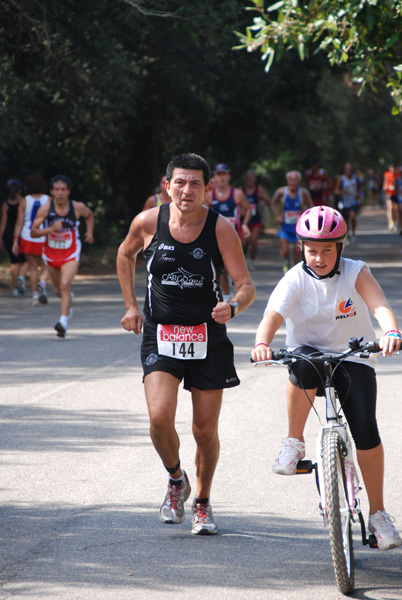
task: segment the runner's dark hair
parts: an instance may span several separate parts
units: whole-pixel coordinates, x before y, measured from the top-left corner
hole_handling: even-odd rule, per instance
[[[174,157],[169,163],[166,170],[166,177],[169,182],[172,178],[174,169],[178,168],[190,170],[200,170],[203,172],[204,182],[205,186],[209,183],[210,177],[210,169],[208,164],[206,160],[202,157],[196,154],[192,153],[186,153]]]
[[[71,179],[64,175],[57,175],[51,179],[50,186],[50,187],[52,190],[56,182],[60,181],[66,184],[68,189],[71,190],[72,188],[72,184]]]

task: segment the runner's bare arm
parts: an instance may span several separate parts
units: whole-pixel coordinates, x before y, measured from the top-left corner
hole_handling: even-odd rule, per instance
[[[74,208],[77,219],[81,217],[85,218],[86,227],[86,231],[84,235],[84,242],[91,244],[95,241],[93,236],[95,223],[94,220],[94,215],[91,209],[83,203],[77,201],[73,201]]]
[[[31,237],[36,238],[41,237],[53,232],[59,231],[63,226],[62,220],[54,222],[51,226],[46,228],[40,229],[40,227],[44,222],[49,213],[50,205],[50,199],[47,204],[40,207],[33,222],[31,229]]]
[[[267,191],[264,187],[260,186],[258,186],[258,198],[260,202],[261,203],[267,205],[265,206],[269,206],[270,204],[270,199],[269,195]]]
[[[26,209],[26,198],[20,201],[18,209],[17,218],[14,229],[12,251],[14,255],[19,255],[19,240],[20,236],[23,226],[25,209]]]
[[[274,212],[276,219],[277,223],[282,223],[283,219],[281,212],[279,207],[283,200],[284,191],[283,187],[276,189],[272,201],[271,206]]]
[[[135,269],[137,256],[140,251],[149,244],[156,229],[157,216],[159,212],[158,208],[148,210],[140,213],[132,222],[128,235],[119,248],[117,256],[117,268],[119,280],[125,302],[126,312],[121,321],[123,328],[138,334],[142,332],[142,313],[139,307],[135,291]]]
[[[235,201],[241,208],[241,212],[243,216],[242,230],[245,237],[246,238],[250,237],[250,230],[248,226],[252,216],[252,208],[247,199],[246,195],[240,189],[236,188],[234,194]]]
[[[236,288],[236,293],[232,299],[239,304],[239,312],[243,311],[254,301],[256,293],[255,287],[248,272],[239,236],[231,224],[223,217],[219,216],[217,221],[216,230],[218,245],[226,268],[233,281]],[[212,317],[219,323],[225,323],[229,321],[231,317],[231,306],[226,302],[219,302],[214,308],[212,312]]]
[[[306,188],[302,188],[302,195],[303,203],[306,208],[311,208],[314,206],[312,201],[310,193]]]
[[[6,227],[7,221],[7,211],[6,202],[4,202],[1,209],[0,233],[0,249],[2,245],[2,239],[4,231]]]

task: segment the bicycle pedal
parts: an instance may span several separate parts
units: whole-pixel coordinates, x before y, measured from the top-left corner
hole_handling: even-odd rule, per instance
[[[302,460],[298,462],[297,467],[296,474],[308,474],[313,472],[314,466],[311,460]]]
[[[367,542],[370,548],[378,548],[378,545],[376,536],[373,533],[369,535]]]

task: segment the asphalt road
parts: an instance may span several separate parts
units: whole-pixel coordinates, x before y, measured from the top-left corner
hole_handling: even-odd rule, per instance
[[[282,274],[275,236],[263,235],[254,278],[259,293],[251,308],[230,323],[229,332],[236,349],[236,363],[242,385],[225,393],[220,429],[221,453],[213,488],[212,503],[220,534],[212,538],[190,536],[190,502],[186,521],[177,527],[160,524],[157,513],[166,491],[166,474],[150,442],[139,360],[140,338],[123,331],[119,325],[124,308],[116,276],[78,278],[74,285],[74,314],[66,340],[58,339],[52,327],[58,316],[59,303],[51,293],[49,305],[33,309],[26,298],[14,298],[7,292],[0,294],[0,449],[0,600],[55,600],[208,599],[334,600],[342,597],[335,587],[328,535],[318,511],[318,497],[312,476],[283,477],[272,474],[271,465],[287,429],[285,401],[286,370],[282,368],[256,369],[249,364],[249,352],[269,293]],[[379,390],[378,418],[386,452],[386,507],[402,530],[401,412],[402,356],[379,361],[377,373]],[[387,232],[384,211],[372,210],[360,218],[357,244],[346,248],[345,255],[366,260],[386,292],[402,326],[402,237]],[[402,550],[383,552],[363,547],[355,525],[356,585],[355,599],[394,600],[402,598]],[[191,405],[188,392],[180,391],[177,420],[183,466],[194,481],[194,444],[191,434]],[[312,413],[305,433],[311,459],[319,423]],[[144,295],[145,274],[138,272],[139,297]],[[283,345],[283,331],[279,332],[277,346]],[[367,502],[363,492],[362,504],[367,516]]]

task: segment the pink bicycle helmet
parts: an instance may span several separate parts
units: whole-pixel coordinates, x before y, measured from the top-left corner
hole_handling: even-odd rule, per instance
[[[299,218],[296,225],[296,235],[300,241],[329,241],[339,243],[343,242],[346,238],[347,234],[347,226],[345,220],[338,211],[327,206],[316,206],[306,210]]]

